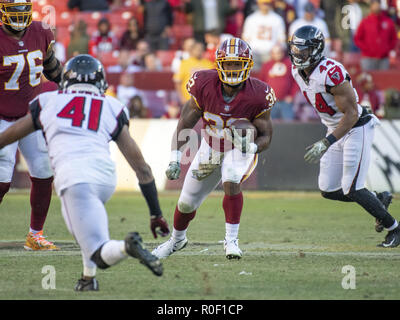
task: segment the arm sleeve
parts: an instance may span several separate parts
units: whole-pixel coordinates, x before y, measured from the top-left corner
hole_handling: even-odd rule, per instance
[[[33,122],[33,123],[35,130],[39,130],[42,129],[42,125],[41,125],[39,117],[40,117],[41,107],[39,100],[39,98],[37,98],[31,102],[29,106],[30,112],[32,116]]]
[[[121,132],[125,124],[126,125],[129,127],[129,119],[128,117],[126,108],[125,108],[121,110],[120,114],[116,117],[117,123],[116,127],[114,130],[111,135],[112,140],[116,140]]]

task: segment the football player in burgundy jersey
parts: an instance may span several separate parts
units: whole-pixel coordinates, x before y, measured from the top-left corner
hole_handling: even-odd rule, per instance
[[[189,168],[175,212],[173,233],[170,239],[153,250],[153,254],[160,258],[164,258],[181,249],[187,244],[186,231],[190,221],[194,218],[196,211],[207,196],[222,181],[224,191],[223,208],[225,214],[226,230],[224,245],[226,257],[240,259],[242,254],[238,244],[238,232],[243,203],[241,184],[253,171],[257,163],[258,153],[267,149],[270,144],[272,136],[272,123],[270,117],[270,110],[276,101],[274,91],[266,83],[254,78],[250,78],[250,71],[253,65],[253,59],[251,49],[246,42],[238,38],[232,38],[224,41],[216,52],[216,70],[206,70],[195,72],[187,84],[187,89],[191,96],[190,100],[184,105],[173,139],[171,161],[166,172],[167,178],[173,180],[179,178],[183,147],[186,142],[177,139],[187,129],[192,129],[199,119],[203,120],[205,133],[198,151]],[[232,124],[238,119],[247,119],[257,128],[257,137],[253,142],[249,131],[242,137]]]
[[[314,163],[320,162],[319,187],[323,197],[328,199],[349,202],[356,202],[377,220],[376,230],[380,233],[385,227],[388,233],[384,241],[378,246],[387,247],[395,247],[400,245],[400,228],[398,222],[386,211],[393,197],[389,192],[373,193],[366,189],[364,185],[367,175],[374,133],[374,127],[379,123],[378,119],[359,104],[357,94],[352,85],[350,76],[344,67],[337,61],[324,57],[322,53],[324,49],[324,38],[321,31],[316,27],[307,25],[296,30],[289,44],[289,55],[293,65],[292,74],[304,95],[317,111],[323,124],[327,127],[327,136],[308,147],[304,158],[307,162]]]
[[[32,5],[31,0],[0,0],[0,12],[2,24],[0,30],[0,132],[4,131],[18,119],[24,116],[28,113],[29,102],[41,92],[41,79],[42,73],[48,79],[58,84],[61,79],[62,66],[55,56],[53,47],[54,39],[52,31],[40,22],[32,21]],[[31,219],[30,230],[27,236],[24,248],[28,250],[58,250],[57,246],[43,238],[43,227],[47,214],[51,198],[53,174],[50,166],[45,143],[41,133],[36,132],[1,150],[0,155],[0,203],[9,189],[15,163],[17,147],[23,155],[27,162],[32,183],[30,200],[31,204]]]

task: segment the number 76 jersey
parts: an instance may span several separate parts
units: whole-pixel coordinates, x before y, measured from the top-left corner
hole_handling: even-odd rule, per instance
[[[115,166],[110,156],[109,145],[110,140],[116,140],[124,125],[129,125],[129,112],[118,100],[112,97],[85,91],[75,91],[69,90],[57,91],[43,93],[30,103],[30,110],[35,127],[43,131],[48,147],[48,151],[51,165],[54,171],[54,182],[57,193],[72,185],[79,183],[91,183],[114,186],[115,182]]]
[[[316,110],[321,118],[321,122],[332,132],[338,125],[343,116],[343,114],[336,105],[334,97],[330,92],[330,89],[341,84],[347,80],[352,85],[351,79],[348,73],[342,64],[332,59],[324,58],[315,68],[309,77],[306,80],[295,66],[292,66],[292,74],[300,89],[307,100]],[[358,106],[359,117],[362,112],[362,108],[358,103],[358,96],[356,90],[353,88]]]

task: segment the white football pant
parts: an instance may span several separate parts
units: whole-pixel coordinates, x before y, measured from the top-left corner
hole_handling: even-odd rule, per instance
[[[178,208],[181,213],[190,213],[198,209],[207,196],[217,187],[222,179],[222,183],[229,182],[240,183],[246,180],[254,170],[257,164],[258,156],[257,154],[244,154],[236,148],[226,152],[223,156],[221,163],[213,172],[211,175],[200,181],[192,176],[192,170],[197,170],[201,161],[206,162],[212,149],[203,138],[200,147],[194,158],[186,175],[178,203]]]
[[[374,135],[374,126],[378,124],[379,120],[373,117],[366,125],[352,129],[343,137],[333,144],[323,156],[320,161],[320,170],[318,183],[320,191],[331,192],[342,189],[344,194],[348,194],[353,185],[354,190],[359,190],[363,188],[366,180],[370,161],[370,156]]]
[[[31,177],[42,179],[50,178],[53,174],[48,156],[46,143],[44,138],[42,132],[38,130],[16,142],[7,146],[0,150],[0,182],[7,183],[11,182],[15,164],[17,148],[20,150],[27,163],[29,171]],[[4,131],[14,123],[0,119],[0,132]]]

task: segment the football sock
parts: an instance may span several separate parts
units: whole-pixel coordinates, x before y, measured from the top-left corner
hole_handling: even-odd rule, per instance
[[[347,195],[353,200],[360,205],[369,213],[374,217],[382,222],[382,225],[386,228],[390,228],[397,222],[386,210],[384,206],[377,197],[365,188],[356,191],[352,191]]]
[[[127,257],[127,255],[125,251],[125,242],[121,240],[110,240],[104,244],[101,249],[100,255],[102,259],[107,265],[111,266],[116,264]]]
[[[31,219],[30,228],[34,230],[42,230],[45,222],[50,204],[52,193],[52,185],[53,177],[45,179],[40,179],[31,177],[31,182],[32,182],[30,198],[31,208]]]
[[[0,185],[0,203],[1,203],[5,194],[9,191],[11,183],[5,183],[1,182]]]
[[[225,224],[226,230],[225,239],[228,241],[232,240],[236,240],[238,237],[239,228],[239,224],[233,224],[227,223]]]
[[[35,230],[31,228],[29,230],[30,234],[31,232],[34,236],[35,235],[42,231],[43,230]]]
[[[90,267],[84,266],[83,272],[83,276],[90,277],[95,277],[97,268],[95,267]]]
[[[196,210],[190,213],[183,213],[179,211],[178,207],[176,207],[174,215],[174,229],[178,231],[182,231],[187,229],[190,222],[195,216],[196,214]]]
[[[232,196],[228,195],[225,195],[223,201],[223,207],[225,215],[225,220],[227,224],[239,224],[243,206],[243,196],[242,192]]]
[[[179,230],[181,231],[175,229],[174,227],[172,233],[172,238],[176,240],[176,241],[180,241],[184,239],[185,239],[186,235],[187,229],[183,230]]]

